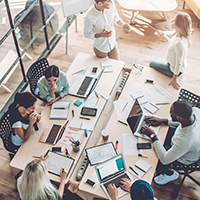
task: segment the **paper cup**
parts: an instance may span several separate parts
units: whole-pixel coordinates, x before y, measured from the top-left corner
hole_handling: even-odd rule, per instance
[[[107,129],[103,129],[101,132],[101,133],[103,140],[108,140],[109,135],[109,131]]]

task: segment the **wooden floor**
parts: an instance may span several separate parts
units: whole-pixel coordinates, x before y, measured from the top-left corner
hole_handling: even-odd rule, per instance
[[[183,0],[177,0],[178,6],[174,11],[167,13],[168,21],[163,21],[157,13],[147,12],[141,12],[138,18],[137,22],[145,25],[131,25],[131,32],[128,34],[124,34],[119,27],[116,27],[117,33],[117,40],[120,52],[121,60],[125,61],[127,66],[132,66],[133,63],[140,64],[148,67],[148,63],[152,60],[157,60],[165,62],[167,50],[167,43],[155,35],[153,30],[144,24],[149,23],[156,28],[165,31],[171,31],[170,24],[171,20],[177,12],[182,10]],[[60,67],[61,71],[67,71],[67,70],[79,51],[86,53],[93,54],[92,47],[92,41],[83,37],[83,15],[78,15],[78,32],[75,32],[75,25],[73,23],[69,30],[68,54],[65,54],[65,35],[60,41],[48,59],[50,64],[54,64]],[[191,46],[188,52],[188,65],[183,77],[183,81],[181,87],[200,95],[200,90],[199,88],[200,82],[200,29],[197,28],[197,18],[186,4],[185,12],[189,13],[192,19],[193,25],[193,32],[191,38]],[[16,187],[16,182],[14,177],[18,170],[9,166],[9,157],[7,153],[3,148],[2,142],[0,144],[0,199],[9,200],[19,199],[18,193]],[[190,180],[186,179],[184,183],[177,199],[180,200],[189,200],[200,199],[200,188]],[[159,186],[152,182],[152,186],[156,197],[161,200],[171,200],[173,191],[180,181],[180,177],[179,179],[164,186]],[[25,57],[23,59],[26,71],[33,62],[38,58],[45,47],[45,41],[43,38],[43,33],[41,33],[40,40],[36,41],[33,45],[34,46],[29,48],[27,52],[33,57],[32,61]],[[7,83],[6,86],[10,88],[13,92],[22,79],[20,68],[19,66]],[[11,10],[13,18],[23,9],[26,1],[24,0],[10,0]],[[9,36],[5,43],[0,46],[0,60],[4,57],[7,51],[15,48],[11,37]],[[65,20],[62,14],[62,10],[59,10],[58,16],[53,23],[53,30],[49,25],[48,30],[55,32],[57,25],[61,26]],[[29,36],[29,25],[25,24],[21,31],[23,33],[27,36],[19,40],[20,47],[24,47],[27,43],[27,39]],[[11,95],[2,88],[0,88],[0,110]],[[118,11],[120,16],[125,22],[129,22],[130,16],[131,13],[123,9],[116,3]],[[9,24],[7,19],[6,24],[1,24],[0,33],[0,38],[8,31]],[[6,17],[4,2],[0,2],[0,18]],[[85,199],[91,200],[94,196],[80,191],[78,193]],[[58,0],[47,0],[47,2],[54,7],[57,7]],[[200,173],[196,172],[193,175],[200,180]]]

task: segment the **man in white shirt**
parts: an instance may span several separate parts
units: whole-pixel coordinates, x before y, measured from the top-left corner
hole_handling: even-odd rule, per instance
[[[172,132],[170,127],[166,137],[165,144],[164,143],[165,149],[159,141],[157,136],[152,129],[148,127],[144,127],[141,129],[142,133],[150,137],[157,155],[160,161],[157,170],[157,176],[153,180],[158,184],[163,185],[171,181],[176,180],[179,176],[178,172],[177,172],[168,168],[173,168],[173,164],[177,165],[179,163],[187,165],[194,163],[200,159],[200,136],[199,132],[200,128],[200,109],[196,107],[192,107],[189,103],[182,101],[176,101],[171,105],[170,113],[172,120],[156,118],[154,117],[148,117],[145,119],[150,125],[155,126],[162,125],[160,124],[171,125],[177,128]]]
[[[84,18],[84,35],[86,38],[93,39],[94,41],[93,48],[94,52],[97,57],[103,58],[107,56],[110,58],[119,60],[119,53],[117,44],[116,39],[116,35],[114,25],[115,24],[119,25],[124,31],[126,33],[130,32],[130,26],[126,23],[123,22],[118,15],[114,1],[110,0],[95,0],[95,4],[90,7],[86,14]]]

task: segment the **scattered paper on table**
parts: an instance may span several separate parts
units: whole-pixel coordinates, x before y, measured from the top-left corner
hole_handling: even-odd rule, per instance
[[[93,131],[94,127],[94,123],[89,122],[85,122],[77,120],[70,120],[69,125],[67,126],[79,129],[87,129],[89,131]]]
[[[106,93],[106,92],[101,89],[97,89],[99,90],[96,90],[100,96],[101,95],[104,99],[108,100],[110,97],[110,95]]]

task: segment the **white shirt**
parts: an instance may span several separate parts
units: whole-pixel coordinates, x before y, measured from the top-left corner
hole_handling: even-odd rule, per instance
[[[112,1],[112,2],[109,9],[104,9],[104,11],[100,11],[95,8],[95,5],[91,6],[87,12],[84,18],[84,35],[86,38],[93,39],[94,41],[94,47],[100,51],[104,53],[108,53],[109,52],[116,46],[116,33],[114,27],[114,23],[116,24],[117,22],[121,20],[121,19],[118,15],[114,1]],[[99,38],[95,38],[95,34],[98,33],[102,32],[104,29],[107,30],[109,29],[109,31],[112,30],[112,34],[110,37],[106,38],[103,37]]]
[[[195,117],[195,120],[193,124],[189,126],[185,127],[182,128],[181,124],[179,123],[171,142],[172,146],[167,152],[164,147],[162,145],[158,140],[153,143],[153,145],[156,151],[157,155],[163,165],[169,164],[175,161],[176,160],[184,164],[190,164],[200,159],[200,131],[199,133],[200,127],[200,109],[199,109],[195,107],[193,109],[193,113]],[[169,125],[175,125],[178,123],[174,123],[169,121]]]
[[[183,73],[184,70],[186,66],[186,58],[188,47],[188,39],[184,38],[185,37],[179,38],[181,37],[176,37],[176,35],[170,40],[168,48],[167,60],[170,64],[170,68],[172,72],[176,75],[177,75],[181,72]]]

